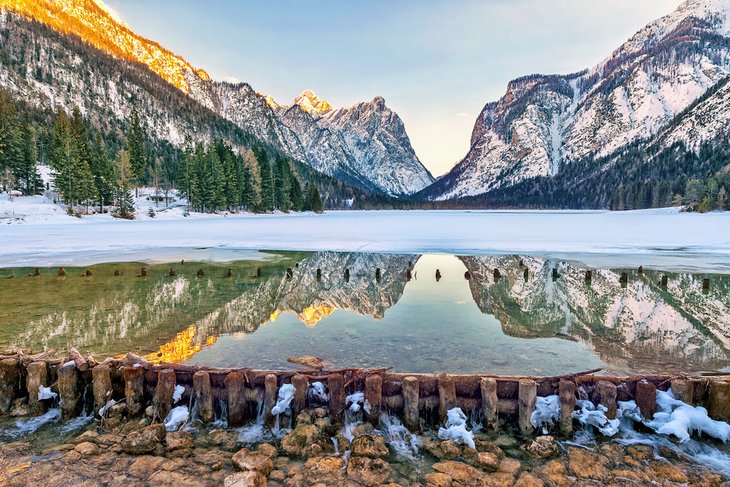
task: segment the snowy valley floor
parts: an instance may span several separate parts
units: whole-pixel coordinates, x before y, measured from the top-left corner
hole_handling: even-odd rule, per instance
[[[55,205],[39,202],[23,202],[21,197],[12,202],[0,201],[0,267],[59,265],[87,265],[107,261],[142,261],[207,260],[230,261],[256,257],[255,250],[310,250],[479,254],[527,254],[580,262],[595,266],[631,266],[660,267],[664,269],[730,272],[730,213],[689,214],[670,209],[623,212],[593,211],[331,211],[324,214],[222,215],[193,214],[185,218],[180,208],[157,212],[156,218],[149,218],[144,211],[137,212],[140,219],[133,221],[116,220],[105,214],[78,218],[68,216]]]

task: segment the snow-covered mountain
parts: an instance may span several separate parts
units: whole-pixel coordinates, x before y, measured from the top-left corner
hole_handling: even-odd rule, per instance
[[[730,0],[688,0],[672,13],[647,25],[595,67],[572,75],[531,75],[509,82],[506,94],[499,100],[486,105],[475,123],[469,153],[452,170],[424,193],[430,198],[445,199],[479,194],[538,176],[552,176],[564,165],[587,157],[607,155],[631,143],[659,137],[654,143],[666,144],[681,140],[691,147],[726,131],[728,117],[726,87],[720,90],[698,107],[692,105],[730,75]],[[683,112],[694,107],[691,117]],[[683,116],[683,122],[674,121],[679,114]]]
[[[154,137],[179,146],[187,136],[206,142],[219,133],[209,125],[222,125],[216,116],[235,125],[243,132],[318,170],[369,190],[394,195],[404,195],[419,191],[434,180],[417,159],[399,116],[385,106],[381,98],[349,108],[336,110],[307,90],[297,98],[292,108],[311,116],[312,120],[282,113],[272,100],[259,94],[247,83],[214,82],[205,71],[195,68],[182,57],[135,33],[99,0],[0,0],[0,27],[14,43],[1,46],[7,56],[0,67],[0,85],[17,93],[33,105],[46,108],[78,106],[103,126],[110,115],[122,121],[135,107]],[[102,59],[90,65],[88,57],[101,58],[90,51],[89,46],[121,61],[114,69],[105,69],[110,63]],[[176,90],[167,90],[150,77],[153,72]],[[24,19],[40,22],[62,36],[54,36],[46,29]],[[187,96],[189,101],[181,100],[180,94]]]
[[[557,336],[586,343],[608,364],[621,370],[651,368],[661,363],[674,370],[711,370],[724,367],[730,357],[730,291],[727,279],[714,279],[710,291],[702,291],[702,276],[687,274],[672,274],[665,289],[659,284],[663,273],[648,270],[641,274],[632,271],[627,283],[621,284],[621,270],[593,269],[591,283],[585,281],[585,269],[565,263],[538,258],[505,256],[501,257],[460,257],[472,276],[470,283],[473,298],[483,313],[497,316],[506,334],[527,338],[553,337]],[[498,269],[502,277],[496,282],[493,275],[494,269]],[[559,279],[553,280],[553,268],[559,272]],[[529,279],[524,279],[525,269]]]
[[[434,180],[428,170],[421,164],[412,147],[401,118],[385,105],[385,100],[381,97],[349,107],[334,109],[326,100],[320,99],[312,90],[306,90],[289,106],[278,105],[270,99],[270,103],[280,115],[282,122],[296,134],[303,145],[306,156],[314,168],[324,173],[352,183],[372,187],[376,190],[392,195],[405,195],[417,192],[431,184]]]

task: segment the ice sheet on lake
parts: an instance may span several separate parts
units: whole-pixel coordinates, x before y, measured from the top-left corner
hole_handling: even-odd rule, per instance
[[[597,256],[615,256],[614,264],[634,262],[638,255],[646,269],[654,262],[681,268],[728,270],[727,261],[717,256],[730,256],[727,229],[730,225],[730,213],[680,214],[676,208],[625,212],[587,211],[334,211],[321,214],[232,215],[226,218],[215,216],[175,220],[114,221],[108,218],[62,219],[42,224],[3,225],[3,246],[0,256],[0,267],[16,266],[88,264],[94,262],[149,259],[160,249],[168,249],[170,260],[213,260],[215,254],[259,249],[391,252],[438,252],[470,255],[504,253],[519,253],[537,255],[580,254],[588,260]],[[201,247],[207,248],[208,256],[196,255]]]

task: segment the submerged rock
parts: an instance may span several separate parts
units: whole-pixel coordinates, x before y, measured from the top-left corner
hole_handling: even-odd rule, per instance
[[[382,459],[357,456],[353,456],[349,461],[347,467],[347,474],[348,480],[357,482],[362,485],[369,486],[378,486],[384,484],[389,480],[392,473],[392,469],[390,465]]]
[[[136,431],[134,431],[126,435],[122,441],[121,446],[122,450],[127,453],[136,454],[148,453],[154,451],[157,446],[162,442],[166,434],[165,426],[162,424],[155,424]]]
[[[467,464],[455,461],[443,461],[433,465],[433,469],[436,471],[447,475],[455,481],[470,484],[482,478],[486,475],[480,470]]]
[[[171,432],[167,433],[166,438],[166,442],[168,450],[173,451],[192,448],[194,444],[191,433],[181,431],[179,432]]]
[[[252,452],[245,448],[243,448],[233,455],[231,460],[235,468],[244,471],[255,471],[267,476],[273,469],[274,465],[270,457],[258,452]]]
[[[335,457],[316,457],[308,459],[304,466],[304,475],[309,485],[319,484],[330,485],[335,485],[344,479],[344,462],[341,458]]]
[[[575,447],[568,447],[568,460],[570,469],[575,476],[584,479],[603,480],[608,477],[609,473],[606,467],[607,459],[601,455],[594,453],[583,448]]]
[[[312,369],[321,370],[332,366],[331,362],[319,357],[313,356],[298,356],[296,357],[291,357],[287,358],[287,362],[294,364],[299,365]]]

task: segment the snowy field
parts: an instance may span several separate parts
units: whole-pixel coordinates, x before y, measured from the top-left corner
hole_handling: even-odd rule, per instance
[[[68,216],[55,205],[33,199],[0,200],[0,267],[59,265],[88,265],[99,262],[118,261],[232,260],[251,258],[254,250],[310,250],[479,254],[528,254],[581,262],[597,266],[639,266],[682,270],[730,272],[730,213],[689,214],[670,209],[623,212],[591,211],[362,211],[261,215],[191,215],[185,218],[180,208],[159,212],[153,220],[141,210],[137,221],[114,220],[108,214],[77,218]]]

